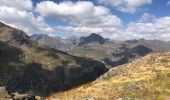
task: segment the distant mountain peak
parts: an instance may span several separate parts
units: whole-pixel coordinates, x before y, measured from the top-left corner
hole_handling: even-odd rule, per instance
[[[55,36],[55,37],[50,36],[47,34],[35,34],[31,36],[32,40],[33,40],[39,43],[39,44],[43,44],[51,48],[54,48],[58,50],[65,51],[69,51],[71,49],[72,45],[69,40],[69,42],[68,42],[60,37]]]
[[[96,33],[92,33],[89,35],[94,36],[100,36],[100,35]]]
[[[81,37],[81,42],[79,44],[80,46],[85,45],[91,43],[93,43],[104,44],[106,41],[103,37],[98,34],[94,33],[90,34],[89,36],[85,37]]]
[[[98,39],[103,39],[104,41],[104,39],[101,35],[94,33],[93,33],[87,37],[92,37]]]
[[[34,34],[30,36],[32,40],[36,40],[41,37],[42,37],[43,34]]]

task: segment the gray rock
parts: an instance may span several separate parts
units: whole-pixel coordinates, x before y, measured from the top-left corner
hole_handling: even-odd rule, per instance
[[[0,94],[5,93],[7,93],[6,87],[0,87]]]
[[[91,97],[86,97],[81,100],[95,100],[95,98]]]
[[[12,100],[12,98],[10,94],[8,92],[6,88],[7,87],[0,87],[0,100]]]

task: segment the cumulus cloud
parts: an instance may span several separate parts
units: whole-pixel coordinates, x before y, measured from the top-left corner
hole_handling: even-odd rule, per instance
[[[37,4],[36,9],[37,12],[42,16],[46,18],[54,18],[52,19],[67,21],[68,25],[61,26],[59,25],[55,27],[56,30],[61,32],[68,33],[79,36],[91,34],[90,33],[106,34],[104,35],[109,34],[117,31],[118,28],[122,27],[122,23],[121,19],[111,13],[109,9],[103,6],[97,6],[92,3],[93,2],[87,1],[82,1],[72,2],[68,1],[59,3],[55,3],[52,1],[44,1]]]
[[[32,34],[38,32],[50,32],[54,30],[48,25],[44,23],[44,21],[43,17],[39,16],[35,16],[32,11],[27,11],[30,10],[31,10],[32,6],[32,2],[29,0],[2,0],[2,3],[0,5],[0,21],[3,22],[12,26],[20,29],[23,30],[29,34]],[[18,6],[20,5],[24,5],[19,3],[25,3],[24,6]],[[16,2],[17,4],[13,3]]]
[[[107,38],[119,40],[136,39],[142,38],[151,39],[155,39],[170,40],[170,16],[158,18],[146,12],[140,17],[138,21],[130,23],[124,26],[121,19],[111,13],[110,9],[103,6],[94,5],[91,1],[81,1],[73,2],[67,1],[59,3],[56,3],[52,1],[42,1],[35,6],[37,7],[33,7],[31,0],[2,0],[0,7],[0,21],[13,26],[22,30],[30,34],[37,33],[47,33],[52,36],[54,36],[58,32],[65,34],[65,33],[78,36],[88,35],[92,33],[97,33]],[[141,6],[146,4],[150,4],[153,0],[113,0],[106,0],[100,0],[100,2],[111,3],[113,7],[117,7],[121,11],[129,12],[133,13]],[[53,20],[59,20],[65,23],[64,25],[56,24],[56,26],[52,27],[45,23],[47,17]]]
[[[165,17],[158,18],[153,22],[147,23],[149,22],[144,23],[140,22],[133,22],[129,24],[128,23],[128,27],[123,31],[131,38],[128,39],[137,39],[141,38],[152,39],[158,39],[165,40],[169,41],[170,39],[170,27],[169,29],[170,23],[170,16]]]
[[[75,3],[68,1],[59,3],[59,4],[52,1],[44,1],[37,4],[36,11],[42,15],[42,16],[50,18],[53,18],[65,20],[69,22],[69,24],[76,26],[80,26],[99,27],[107,27],[109,26],[116,27],[121,25],[121,20],[117,17],[115,15],[111,15],[110,12],[111,11],[107,8],[102,6],[95,6],[92,2],[88,1],[83,1],[73,2]]]
[[[137,22],[133,22],[129,23],[126,27],[124,24],[124,27],[101,27],[94,27],[96,28],[90,27],[82,27],[64,26],[58,26],[57,25],[56,30],[58,30],[66,32],[73,33],[73,35],[82,36],[82,34],[84,35],[83,33],[85,33],[85,35],[90,35],[88,34],[93,33],[91,32],[97,33],[107,38],[118,40],[124,40],[135,39],[139,39],[143,38],[151,40],[154,39],[170,41],[170,27],[169,29],[170,23],[170,16],[163,17],[157,18],[155,16],[148,13],[144,13],[141,17]]]
[[[131,13],[137,12],[135,11],[139,9],[139,7],[141,7],[147,4],[151,4],[152,2],[152,0],[99,0],[99,3],[110,4],[118,10],[122,12]]]
[[[167,2],[167,5],[170,5],[170,0]]]
[[[150,14],[146,12],[141,16],[137,22],[132,22],[127,25],[123,25],[121,19],[120,19],[116,16],[112,14],[108,8],[101,6],[97,6],[95,5],[91,2],[87,1],[69,2],[55,3],[52,1],[44,1],[39,3],[36,7],[36,11],[41,15],[46,18],[51,18],[59,20],[67,21],[68,23],[69,24],[63,26],[59,25],[55,27],[55,30],[65,33],[69,33],[77,36],[88,35],[91,33],[97,33],[104,36],[105,37],[113,39],[125,40],[130,39],[138,39],[142,38],[151,39],[159,39],[168,40],[167,35],[168,37],[170,33],[170,29],[168,28],[169,24],[170,26],[169,17],[156,18],[155,16]],[[132,12],[134,12],[139,8],[136,8],[146,4],[149,4],[153,1],[149,0],[138,0],[134,1],[130,0],[121,0],[117,1],[115,0],[113,5],[116,6],[121,6],[126,8],[123,9],[125,9],[133,8]],[[124,7],[124,2],[126,5]],[[131,13],[131,9],[129,10]],[[112,0],[109,1],[112,2]],[[122,5],[123,2],[123,6]]]
[[[33,4],[31,0],[1,0],[0,2],[0,6],[4,6],[4,5],[9,7],[13,7],[19,10],[31,10],[33,6]]]
[[[140,17],[139,22],[152,22],[156,20],[156,17],[155,16],[150,14],[146,12],[144,12],[144,14]]]
[[[118,28],[110,27],[101,27],[103,28],[99,27],[87,27],[83,26],[85,27],[81,27],[67,26],[57,26],[55,29],[59,31],[67,32],[72,34],[73,35],[80,36],[84,35],[84,36],[88,35],[92,33],[96,33],[102,35],[104,35],[104,37],[111,38],[109,34],[112,34],[117,33],[118,30],[119,32]]]

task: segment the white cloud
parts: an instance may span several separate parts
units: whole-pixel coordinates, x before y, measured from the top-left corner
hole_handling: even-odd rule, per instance
[[[108,8],[101,6],[96,6],[91,2],[87,1],[69,2],[70,1],[59,3],[55,3],[52,1],[44,1],[37,4],[36,9],[36,11],[46,18],[54,18],[52,19],[67,21],[68,24],[63,26],[61,26],[59,25],[55,27],[56,31],[67,33],[69,33],[73,35],[81,36],[83,35],[87,35],[91,33],[105,34],[105,37],[107,33],[108,34],[115,32],[121,27],[122,27],[122,21],[116,16],[111,14],[110,10]]]
[[[121,20],[117,17],[115,15],[111,15],[110,12],[111,11],[107,8],[102,6],[95,6],[92,2],[86,1],[79,1],[74,3],[72,2],[66,1],[68,2],[63,2],[58,4],[53,2],[54,1],[44,1],[37,4],[36,11],[39,12],[42,16],[50,18],[60,19],[65,20],[69,22],[69,24],[76,26],[80,26],[97,27],[107,27],[109,26],[116,27],[121,25]]]
[[[170,0],[167,2],[167,5],[170,5]]]
[[[147,4],[151,4],[152,2],[152,0],[99,0],[99,3],[110,4],[114,7],[118,9],[119,11],[129,13],[133,13],[137,11],[135,10],[137,10],[141,7]]]
[[[31,10],[33,6],[33,4],[31,0],[1,0],[0,2],[0,6],[4,6],[4,5],[8,7],[13,7],[19,10]]]
[[[4,3],[0,4],[0,21],[10,25],[16,28],[18,28],[28,33],[29,34],[31,34],[41,32],[52,32],[53,30],[50,26],[44,23],[44,19],[40,16],[35,16],[32,11],[28,11],[31,10],[32,6],[32,2],[29,0],[3,0],[1,1]],[[24,6],[18,6],[22,4],[19,3],[25,3]],[[16,3],[16,4],[14,3],[15,1]],[[26,6],[25,7],[25,8],[22,7]]]
[[[155,16],[148,13],[144,13],[141,17],[137,22],[132,22],[127,25],[127,27],[91,27],[82,27],[64,26],[60,26],[56,27],[57,30],[70,33],[73,33],[73,35],[81,36],[84,35],[88,35],[91,33],[97,33],[107,38],[118,40],[122,40],[137,39],[143,38],[148,39],[154,39],[170,41],[170,27],[169,29],[170,23],[170,16],[165,17],[157,18]]]
[[[81,27],[67,26],[58,26],[57,25],[56,30],[60,31],[67,32],[73,35],[80,36],[84,35],[84,36],[88,35],[92,33],[97,33],[98,34],[105,35],[106,38],[106,35],[112,34],[117,32],[118,30],[117,29],[119,28],[109,27],[101,27],[103,28],[99,27]]]
[[[127,25],[127,27],[124,26],[126,25],[122,25],[121,19],[120,19],[116,16],[111,14],[110,10],[108,8],[101,6],[95,6],[92,2],[82,1],[74,2],[69,2],[55,3],[51,1],[46,1],[39,3],[36,7],[36,11],[40,13],[40,15],[41,15],[47,18],[53,18],[59,20],[67,21],[68,23],[67,25],[61,26],[59,25],[55,27],[55,30],[62,33],[68,33],[79,36],[91,34],[89,33],[97,33],[104,36],[105,37],[113,39],[125,40],[130,39],[137,39],[141,38],[152,39],[157,39],[170,40],[167,36],[169,36],[170,32],[170,30],[168,26],[170,25],[169,18],[169,17],[156,18],[155,16],[145,12],[139,19],[138,22],[132,22]],[[134,1],[130,0],[125,1],[119,0],[116,5],[122,5],[122,1],[123,2],[127,3],[127,10],[129,6],[130,7],[134,8],[134,11],[136,11],[138,6],[139,7],[148,3],[148,4],[152,2],[151,0],[141,0],[143,1],[138,0]]]
[[[108,8],[101,6],[96,6],[91,2],[87,1],[69,2],[70,1],[59,3],[55,3],[51,1],[43,1],[37,4],[36,11],[41,15],[37,15],[34,8],[32,4],[31,0],[2,0],[3,3],[0,4],[0,21],[4,22],[17,28],[21,29],[30,34],[37,33],[41,33],[41,32],[50,34],[50,35],[54,36],[53,32],[54,33],[60,32],[60,34],[68,33],[70,34],[79,36],[88,35],[91,33],[97,33],[105,37],[118,40],[137,39],[142,38],[151,39],[155,39],[170,40],[170,16],[165,17],[157,18],[155,16],[145,12],[139,19],[137,22],[130,22],[127,26],[123,25],[121,19],[111,13],[111,12]],[[145,1],[147,0],[141,0],[143,1],[138,0],[134,1],[135,0],[115,0],[114,7],[122,7],[125,9],[134,8],[128,11],[132,13],[136,11],[140,6],[151,3],[151,0]],[[59,24],[54,28],[50,27],[49,25],[45,23],[45,18],[51,18],[56,20],[60,20],[68,24],[62,26]],[[22,6],[21,2],[31,2],[31,3],[26,3]],[[113,2],[110,0],[108,0],[108,2]],[[105,0],[100,0],[103,2]],[[125,5],[122,3],[126,3]]]
[[[169,29],[170,23],[170,16],[166,17],[162,17],[157,19],[153,22],[148,23],[138,22],[135,23],[135,22],[130,23],[127,28],[126,28],[124,32],[129,36],[129,39],[137,39],[142,38],[151,39],[155,39],[168,40],[169,42],[170,38],[170,27]]]
[[[156,20],[156,17],[155,16],[150,14],[146,12],[144,12],[144,13],[139,20],[139,22],[152,22]]]

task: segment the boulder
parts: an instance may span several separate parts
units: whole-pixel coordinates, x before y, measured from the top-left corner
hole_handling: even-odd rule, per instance
[[[12,100],[12,98],[10,94],[8,92],[6,88],[7,87],[0,87],[0,100]]]

